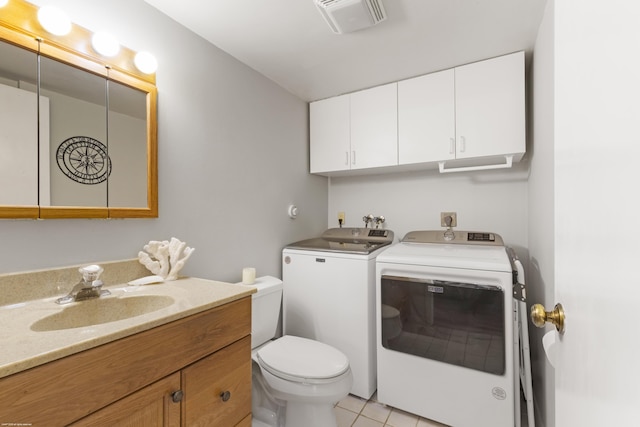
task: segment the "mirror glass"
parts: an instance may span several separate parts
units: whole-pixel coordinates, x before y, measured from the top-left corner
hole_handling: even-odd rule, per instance
[[[107,79],[44,56],[40,56],[40,94],[43,101],[40,105],[40,138],[41,146],[49,146],[49,173],[50,205],[40,201],[40,206],[59,206],[104,207],[108,206],[108,191],[107,182],[111,168],[109,156],[107,125]],[[48,116],[48,129],[46,126]]]
[[[0,15],[0,218],[154,218],[158,216],[157,161],[157,91],[154,73],[146,74],[135,67],[135,51],[122,46],[117,55],[107,58],[100,55],[91,45],[92,32],[73,23],[69,34],[56,36],[46,32],[37,21],[38,8],[24,0],[13,0],[2,7]]]
[[[0,40],[0,205],[38,206],[38,111],[36,86],[37,82],[37,53]]]
[[[147,165],[147,93],[109,79],[108,84],[108,152],[112,165],[112,170],[108,180],[108,202],[110,207],[127,207],[142,208],[147,207],[147,178],[148,174]]]

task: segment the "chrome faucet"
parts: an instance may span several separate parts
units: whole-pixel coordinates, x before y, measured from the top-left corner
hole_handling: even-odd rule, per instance
[[[363,216],[362,220],[363,220],[365,224],[365,228],[367,228],[370,223],[374,220],[374,216],[371,214]]]
[[[68,295],[56,299],[56,303],[61,304],[65,304],[73,302],[102,297],[110,294],[109,290],[102,290],[103,282],[98,279],[103,270],[103,268],[97,265],[90,265],[85,267],[80,268],[79,271],[82,275],[81,282],[77,283]]]
[[[375,227],[376,229],[380,227],[381,224],[385,222],[385,217],[383,216],[377,216],[373,218],[373,223],[375,223]]]

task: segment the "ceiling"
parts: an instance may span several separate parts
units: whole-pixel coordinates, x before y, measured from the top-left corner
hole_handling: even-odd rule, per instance
[[[144,0],[210,42],[304,100],[312,101],[408,78],[524,49],[530,55],[547,0],[382,0],[387,16],[386,20],[373,27],[340,35],[333,33],[311,0]]]

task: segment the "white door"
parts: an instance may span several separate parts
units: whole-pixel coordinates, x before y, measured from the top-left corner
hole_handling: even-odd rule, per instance
[[[640,422],[640,115],[640,75],[638,70],[640,46],[640,2],[616,0],[605,3],[598,0],[555,1],[555,289],[556,301],[562,303],[566,312],[566,330],[557,347],[555,421],[556,427],[639,426]]]

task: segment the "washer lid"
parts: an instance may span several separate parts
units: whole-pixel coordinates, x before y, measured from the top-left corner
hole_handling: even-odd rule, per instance
[[[379,249],[392,243],[394,239],[394,231],[383,229],[353,228],[333,228],[326,230],[320,237],[299,241],[290,244],[284,249],[310,250],[343,253],[362,254],[370,254]]]
[[[312,379],[323,379],[337,377],[349,370],[349,362],[347,357],[337,349],[321,342],[294,336],[283,336],[260,349],[257,354],[258,360],[261,366],[276,376],[289,380]]]
[[[382,251],[376,258],[376,266],[394,264],[400,266],[410,265],[423,267],[454,268],[469,270],[496,271],[511,273],[513,270],[510,259],[504,246],[467,245],[463,244],[417,243],[401,242]]]

